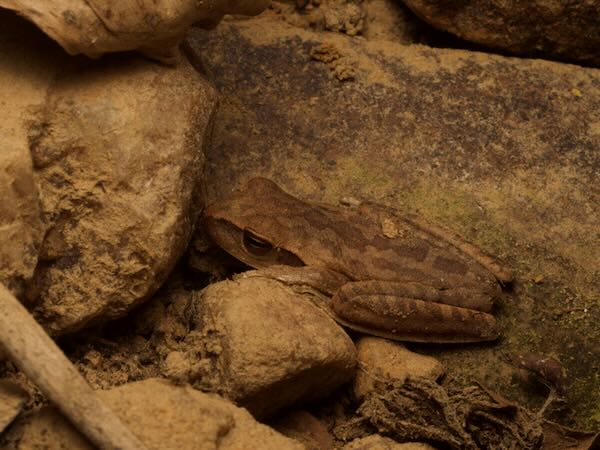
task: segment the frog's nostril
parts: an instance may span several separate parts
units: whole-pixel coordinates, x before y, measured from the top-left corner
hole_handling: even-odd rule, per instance
[[[251,254],[255,256],[263,256],[269,253],[273,249],[273,245],[268,241],[260,237],[253,232],[247,229],[244,229],[243,234],[243,244],[245,249]]]

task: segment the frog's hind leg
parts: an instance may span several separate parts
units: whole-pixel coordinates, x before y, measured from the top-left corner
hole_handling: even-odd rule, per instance
[[[414,215],[401,217],[403,220],[423,233],[428,234],[438,239],[442,239],[463,253],[471,257],[495,276],[499,283],[503,285],[510,284],[513,280],[513,276],[512,269],[496,258],[490,255],[480,248],[466,241],[458,235],[450,231],[426,221]]]
[[[337,321],[346,326],[355,330],[391,339],[418,342],[445,343],[463,343],[495,340],[499,337],[500,331],[495,319],[492,315],[481,311],[395,294],[369,292],[364,289],[369,282],[356,282],[348,285],[358,284],[363,286],[344,287],[333,297],[331,307]],[[352,296],[346,296],[351,292]]]
[[[416,282],[404,282],[373,280],[367,281],[359,281],[344,283],[335,294],[338,298],[338,301],[345,301],[349,298],[373,294],[379,294],[395,296],[403,298],[409,298],[438,303],[489,313],[492,309],[494,299],[492,295],[481,290],[464,286],[450,287],[442,289],[422,283]]]

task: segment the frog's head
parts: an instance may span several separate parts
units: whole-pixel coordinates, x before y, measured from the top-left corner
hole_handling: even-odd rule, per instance
[[[254,178],[241,188],[207,207],[202,216],[202,224],[209,235],[214,242],[237,259],[255,268],[260,268],[278,264],[297,266],[305,265],[294,250],[296,246],[297,218],[305,203],[286,193],[273,182],[264,178]]]

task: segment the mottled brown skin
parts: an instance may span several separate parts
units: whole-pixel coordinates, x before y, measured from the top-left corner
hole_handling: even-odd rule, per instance
[[[443,343],[450,342],[472,342],[496,339],[500,335],[495,320],[489,313],[495,299],[501,291],[498,282],[510,282],[510,271],[477,248],[436,227],[431,228],[419,221],[390,214],[390,209],[368,204],[355,209],[334,207],[307,203],[286,193],[270,180],[255,178],[229,196],[208,207],[203,216],[203,224],[213,240],[230,254],[254,268],[264,268],[276,265],[290,266],[301,272],[305,266],[332,275],[325,290],[333,296],[331,307],[340,323],[363,332],[400,340]]]

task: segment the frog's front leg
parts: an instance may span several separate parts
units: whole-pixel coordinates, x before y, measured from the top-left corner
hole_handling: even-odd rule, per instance
[[[334,271],[308,266],[292,266],[276,264],[267,267],[243,273],[237,276],[244,278],[251,277],[264,277],[274,279],[290,286],[307,286],[330,297],[341,288],[340,287],[349,282],[348,278]]]
[[[338,321],[343,325],[361,332],[396,340],[438,343],[463,343],[495,340],[501,335],[494,316],[479,310],[447,304],[447,293],[418,283],[403,283],[384,281],[359,281],[344,284],[333,296],[331,307]]]

